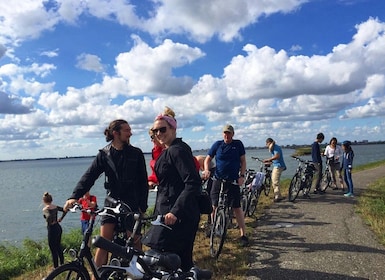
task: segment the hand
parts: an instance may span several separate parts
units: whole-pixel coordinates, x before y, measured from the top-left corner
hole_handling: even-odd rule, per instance
[[[177,222],[177,217],[173,214],[171,212],[167,213],[164,217],[164,223],[167,225],[171,225],[175,224],[176,220]]]
[[[68,199],[65,204],[63,208],[66,213],[70,208],[72,208],[72,206],[78,201],[75,199]]]
[[[207,180],[210,176],[210,171],[208,170],[204,170],[206,171],[202,172],[202,175],[203,179]]]
[[[238,180],[238,184],[239,186],[243,185],[245,178],[243,177],[239,177]]]

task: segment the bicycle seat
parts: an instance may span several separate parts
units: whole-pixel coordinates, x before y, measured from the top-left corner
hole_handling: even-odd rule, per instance
[[[181,262],[180,258],[176,253],[161,252],[157,250],[153,249],[149,249],[151,250],[146,251],[143,257],[143,259],[149,267],[150,266],[159,266],[165,268],[166,270],[175,271],[181,267]]]

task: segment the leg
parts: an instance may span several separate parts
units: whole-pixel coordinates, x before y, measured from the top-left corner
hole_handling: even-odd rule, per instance
[[[314,163],[315,170],[314,172],[312,184],[312,188],[314,189],[314,193],[315,192],[319,191],[320,184],[322,173],[322,165],[319,163]]]
[[[55,235],[56,235],[54,227],[54,225],[50,225],[52,226],[48,226],[48,243],[51,253],[54,268],[58,267],[58,255],[57,253]]]
[[[280,178],[283,170],[280,168],[273,168],[271,176],[272,180],[272,182],[274,193],[274,198],[275,200],[279,200],[283,198],[282,197],[280,190]]]
[[[104,223],[100,228],[100,235],[105,238],[109,240],[112,240],[115,226],[115,224],[108,223]],[[100,266],[107,263],[108,256],[108,252],[105,250],[98,248],[97,249],[95,255],[95,263],[97,267],[101,267]]]

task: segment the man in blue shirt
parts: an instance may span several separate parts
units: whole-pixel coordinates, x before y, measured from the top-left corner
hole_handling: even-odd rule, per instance
[[[320,188],[320,185],[322,177],[322,155],[320,149],[320,144],[324,139],[324,134],[322,133],[318,133],[316,139],[313,143],[311,147],[312,162],[313,162],[315,169],[315,171],[313,177],[312,187],[314,190],[315,194],[319,193],[323,193]]]
[[[233,210],[240,230],[240,242],[242,246],[247,246],[249,243],[248,239],[245,234],[245,227],[244,214],[240,205],[240,186],[244,183],[244,179],[246,168],[246,162],[244,144],[239,140],[233,139],[234,133],[234,128],[230,125],[226,125],[223,129],[223,139],[215,142],[210,149],[204,163],[205,171],[204,175],[207,179],[210,175],[209,167],[212,159],[215,157],[216,163],[216,167],[212,189],[211,193],[211,197],[214,209],[214,213],[218,203],[221,181],[222,180],[226,180],[225,186],[227,189],[228,199]]]

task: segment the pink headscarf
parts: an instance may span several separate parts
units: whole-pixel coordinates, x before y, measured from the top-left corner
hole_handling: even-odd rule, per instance
[[[159,114],[155,119],[156,120],[165,120],[171,127],[175,129],[177,128],[177,124],[176,120],[172,117],[168,115]]]

